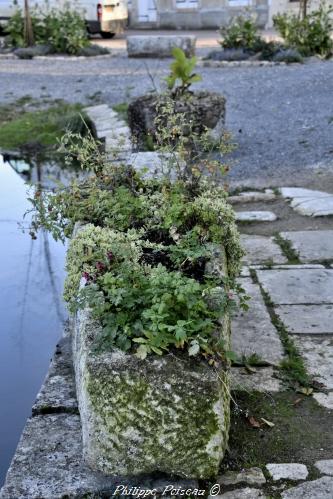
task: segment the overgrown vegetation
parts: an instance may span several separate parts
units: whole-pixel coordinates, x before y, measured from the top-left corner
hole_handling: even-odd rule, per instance
[[[231,354],[228,350],[226,339],[221,337],[220,319],[236,304],[239,295],[241,305],[245,308],[247,298],[235,280],[239,272],[242,251],[232,209],[226,202],[227,194],[218,181],[226,169],[223,157],[229,149],[222,136],[221,147],[226,152],[220,161],[205,148],[201,132],[190,122],[180,113],[175,117],[165,107],[161,108],[155,123],[161,151],[167,155],[157,179],[148,177],[145,172],[139,173],[129,166],[110,163],[91,136],[81,137],[77,134],[68,133],[63,137],[60,149],[65,155],[69,165],[74,157],[89,174],[86,180],[60,189],[55,193],[37,191],[31,199],[34,211],[31,233],[33,238],[40,227],[50,231],[57,240],[72,234],[75,223],[79,221],[88,224],[72,241],[68,254],[65,296],[72,310],[89,307],[94,317],[100,321],[102,329],[96,348],[117,348],[134,351],[141,359],[150,353],[161,354],[166,351],[185,352],[191,356],[201,353],[210,363],[227,362]],[[217,249],[223,247],[224,251],[218,250],[220,265],[208,272],[207,267]],[[86,285],[79,286],[82,276]],[[167,117],[168,127],[163,126]]]
[[[333,41],[331,37],[333,29],[333,23],[332,16],[333,8],[326,5],[323,1],[318,9],[309,13],[304,17],[294,14],[277,14],[273,19],[275,28],[279,31],[287,46],[298,50],[304,56],[318,55],[322,57],[327,58],[332,55],[333,47]]]
[[[209,58],[217,60],[234,61],[239,61],[249,59],[291,63],[294,62],[303,62],[302,55],[298,52],[296,48],[291,49],[275,41],[267,41],[260,36],[256,22],[256,18],[250,11],[246,11],[244,15],[237,16],[232,20],[228,26],[224,26],[220,28],[220,33],[222,37],[221,44],[223,51],[214,51],[209,54]]]
[[[89,42],[86,28],[85,21],[79,11],[68,2],[61,5],[61,8],[51,8],[46,0],[43,6],[35,6],[30,10],[30,14],[33,36],[35,44],[40,45],[49,45],[52,52],[59,53],[78,54],[80,50],[88,46]],[[8,43],[14,47],[27,47],[27,42],[24,31],[24,14],[23,10],[18,8],[9,21],[7,29],[8,35]]]
[[[26,97],[11,105],[1,107],[0,125],[0,148],[11,151],[17,150],[22,153],[46,155],[52,151],[55,152],[58,148],[59,142],[68,129],[73,132],[84,136],[89,131],[89,122],[87,118],[84,114],[81,105],[75,104],[68,104],[61,101],[56,102],[48,101],[44,103],[45,108],[41,108],[31,99]]]

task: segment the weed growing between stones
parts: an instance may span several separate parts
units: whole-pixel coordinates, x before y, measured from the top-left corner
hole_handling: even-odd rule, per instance
[[[298,253],[293,249],[292,244],[288,239],[284,239],[280,234],[276,234],[274,238],[274,240],[280,247],[284,256],[288,259],[288,263],[291,264],[301,264]]]

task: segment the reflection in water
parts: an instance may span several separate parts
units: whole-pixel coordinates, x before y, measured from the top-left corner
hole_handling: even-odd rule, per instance
[[[18,159],[14,160],[0,157],[0,402],[0,486],[3,480],[27,417],[31,414],[31,407],[45,375],[57,341],[61,335],[66,314],[61,298],[64,276],[65,245],[56,242],[46,233],[39,234],[38,239],[33,241],[27,233],[23,233],[18,225],[22,220],[23,215],[30,206],[26,198],[27,192],[25,181],[41,182],[42,186],[53,187],[56,183],[53,178],[66,184],[71,174],[52,164],[31,168]],[[24,223],[29,224],[29,216]]]

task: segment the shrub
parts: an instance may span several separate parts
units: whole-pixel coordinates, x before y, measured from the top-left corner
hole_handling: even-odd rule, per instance
[[[238,16],[232,20],[232,22],[226,27],[220,27],[220,33],[222,37],[222,41],[220,43],[223,48],[231,49],[232,48],[240,48],[247,49],[251,50],[260,39],[254,19],[249,12],[246,16]]]
[[[61,9],[51,8],[50,9],[46,1],[44,10],[40,7],[35,7],[31,9],[31,18],[35,41],[36,44],[49,44],[52,48],[53,52],[59,53],[78,54],[80,50],[89,45],[89,42],[86,28],[85,21],[79,13],[71,7],[69,3],[65,3]],[[25,47],[24,36],[24,18],[22,10],[17,10],[8,22],[8,40],[10,45],[14,47]]]
[[[296,63],[301,63],[303,62],[303,58],[299,52],[299,51],[295,49],[290,48],[288,49],[282,49],[280,50],[274,55],[273,60],[277,62]]]
[[[323,57],[328,57],[332,55],[333,43],[331,36],[333,28],[333,22],[330,15],[333,11],[332,7],[328,7],[322,3],[318,9],[309,14],[303,19],[293,14],[279,14],[273,17],[274,24],[289,47],[297,49],[303,56],[319,55]]]

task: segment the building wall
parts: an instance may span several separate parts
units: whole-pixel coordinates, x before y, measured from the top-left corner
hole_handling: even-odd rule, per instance
[[[267,28],[273,27],[273,16],[279,13],[291,13],[298,14],[300,11],[300,1],[280,0],[270,0]],[[308,12],[318,9],[320,5],[320,0],[310,0],[308,3]]]
[[[151,27],[171,29],[195,29],[216,28],[228,24],[233,17],[243,13],[245,7],[250,7],[257,16],[257,22],[259,27],[263,27],[267,24],[269,11],[268,0],[159,0],[132,0],[131,4],[130,21],[131,27],[140,28],[151,28]]]

